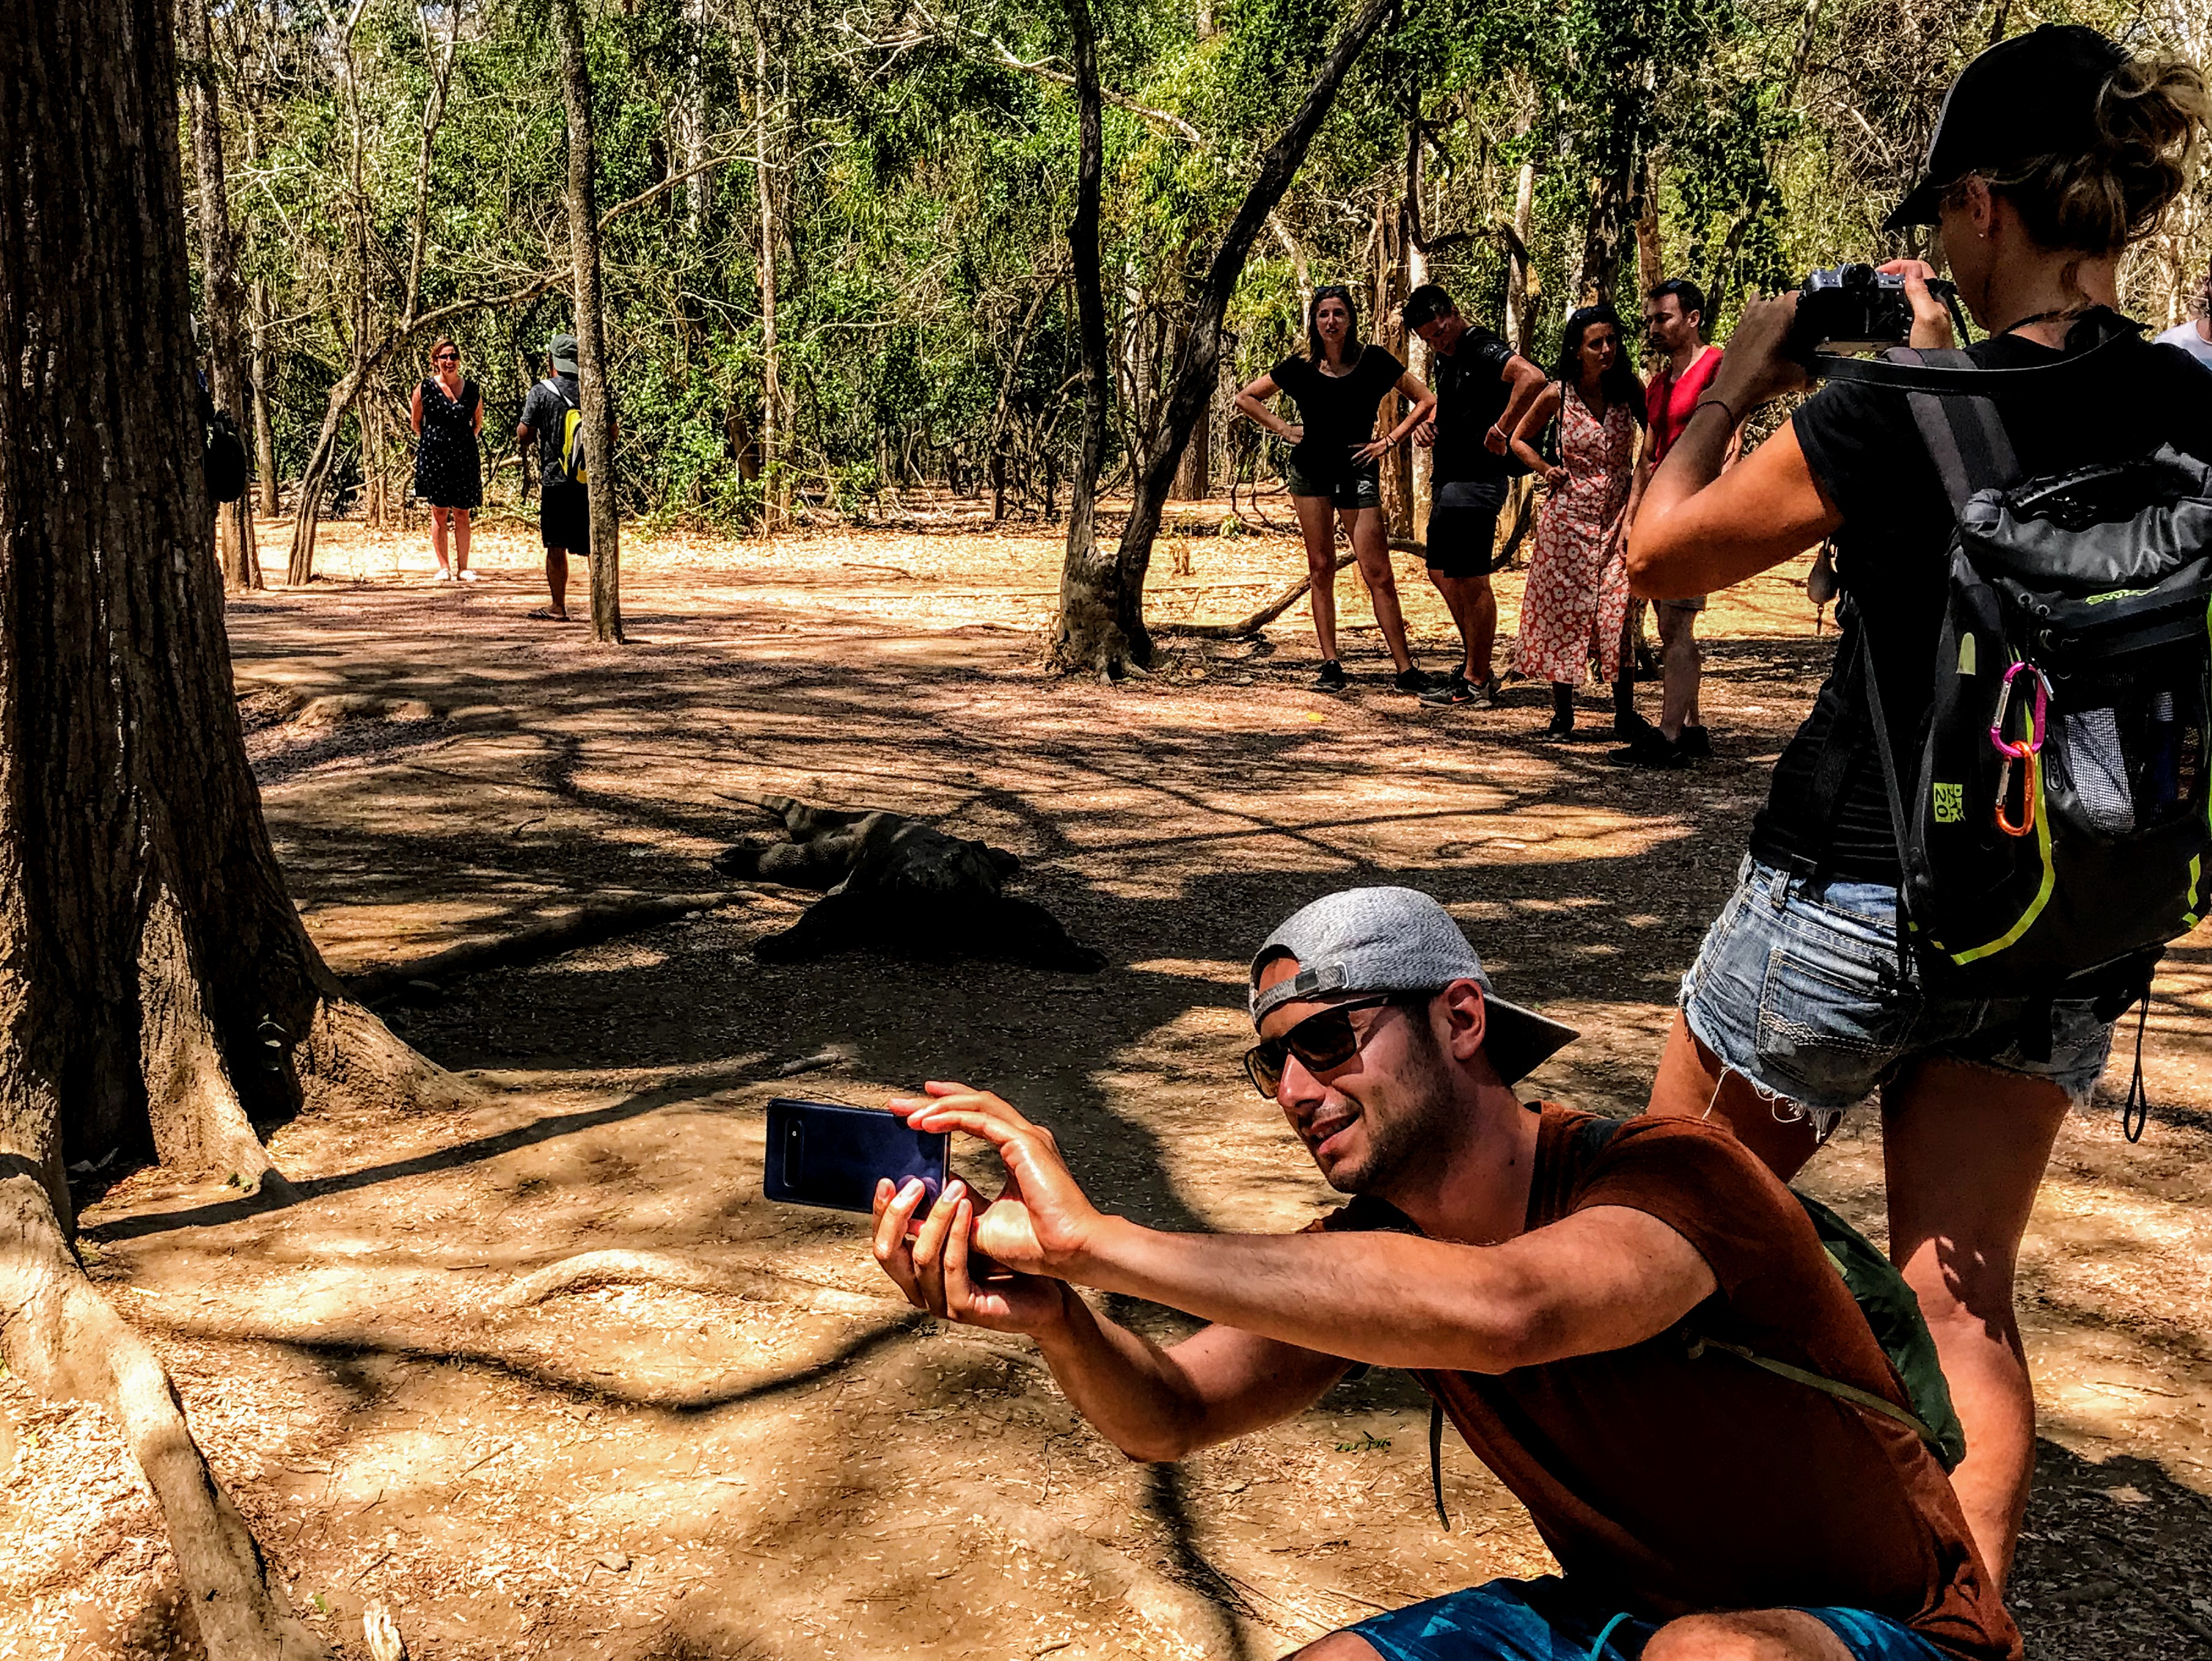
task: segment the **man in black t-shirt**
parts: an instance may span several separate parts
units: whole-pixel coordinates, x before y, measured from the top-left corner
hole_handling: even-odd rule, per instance
[[[581,409],[576,340],[573,334],[554,336],[548,348],[549,375],[533,385],[524,403],[517,431],[518,440],[526,451],[534,435],[539,457],[541,494],[540,524],[550,597],[550,606],[531,613],[533,618],[568,621],[565,602],[569,552],[588,558],[590,538],[587,484],[569,478],[562,457],[568,412]]]
[[[1425,704],[1493,706],[1498,688],[1492,662],[1498,614],[1492,583],[1498,518],[1516,470],[1509,458],[1508,438],[1520,417],[1545,385],[1546,376],[1492,330],[1467,322],[1442,288],[1426,283],[1410,294],[1402,312],[1405,327],[1419,336],[1434,354],[1431,377],[1438,406],[1432,421],[1415,429],[1415,441],[1433,447],[1432,503],[1426,541],[1426,566],[1463,639],[1465,663],[1443,687],[1423,695]]]

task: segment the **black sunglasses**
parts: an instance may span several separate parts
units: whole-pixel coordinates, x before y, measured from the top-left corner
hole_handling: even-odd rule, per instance
[[[1316,1012],[1276,1037],[1261,1040],[1245,1052],[1243,1061],[1248,1077],[1261,1096],[1274,1100],[1289,1057],[1295,1055],[1309,1071],[1317,1075],[1342,1067],[1358,1054],[1362,1037],[1350,1019],[1351,1012],[1391,1004],[1424,1002],[1433,994],[1396,991],[1347,1000]]]
[[[435,355],[434,361],[459,361],[459,353],[447,352]]]

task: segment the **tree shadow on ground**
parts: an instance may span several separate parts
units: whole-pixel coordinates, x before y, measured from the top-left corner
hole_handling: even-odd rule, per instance
[[[1531,1087],[1618,1112],[1640,1106],[1680,973],[1732,884],[1748,820],[1826,641],[1712,642],[1708,700],[1774,699],[1773,714],[1724,733],[1722,760],[1694,773],[1653,777],[1604,767],[1599,743],[1545,748],[1526,730],[1362,700],[1307,710],[1285,700],[1303,664],[1263,665],[1261,700],[1040,685],[1002,644],[920,636],[902,655],[840,657],[826,645],[864,633],[818,629],[781,657],[728,648],[788,614],[738,604],[710,621],[641,606],[633,626],[653,644],[618,658],[538,635],[463,652],[437,631],[380,635],[377,661],[346,663],[351,689],[422,698],[458,712],[436,745],[399,759],[398,778],[337,766],[295,771],[270,815],[288,865],[326,912],[413,904],[434,872],[477,904],[467,929],[495,931],[557,900],[619,888],[698,888],[710,853],[758,821],[716,792],[771,789],[830,803],[886,805],[1016,849],[1029,863],[1020,887],[1114,960],[1097,980],[857,955],[778,968],[750,959],[772,906],[722,911],[568,956],[459,981],[444,1005],[395,1018],[411,1043],[452,1067],[510,1068],[620,1099],[310,1181],[314,1199],[365,1197],[678,1110],[727,1113],[750,1126],[773,1082],[732,1056],[836,1051],[837,1064],[781,1086],[787,1094],[864,1094],[938,1075],[996,1088],[1051,1126],[1102,1203],[1160,1228],[1279,1227],[1309,1218],[1326,1198],[1274,1112],[1243,1084],[1244,963],[1272,924],[1312,897],[1356,882],[1401,882],[1433,893],[1467,923],[1509,996],[1565,1010],[1593,1031]],[[730,1173],[744,1197],[708,1215],[622,1226],[598,1242],[674,1249],[740,1241],[858,1246],[851,1228],[770,1213],[750,1167]],[[1182,1476],[1152,1476],[1141,1500],[1194,1579],[1206,1562]],[[299,614],[273,608],[234,615],[243,653],[299,646]],[[546,1179],[575,1205],[635,1197],[635,1179],[600,1165]],[[1423,1399],[1401,1374],[1373,1374],[1337,1399],[1406,1407]],[[217,1208],[104,1224],[118,1242],[233,1214]],[[838,1363],[809,1360],[769,1389],[811,1386]],[[1139,1327],[1168,1337],[1188,1325],[1166,1311],[1133,1311]],[[488,1347],[447,1347],[477,1367],[514,1367]],[[2107,1602],[2069,1603],[2095,1641]],[[2198,1006],[2160,1004],[2160,1022],[2202,1023]],[[641,1396],[639,1404],[690,1413],[714,1404]],[[367,1331],[333,1337],[331,1355],[373,1346]],[[720,1079],[638,1086],[658,1069]],[[518,1373],[556,1391],[577,1385],[550,1368]]]

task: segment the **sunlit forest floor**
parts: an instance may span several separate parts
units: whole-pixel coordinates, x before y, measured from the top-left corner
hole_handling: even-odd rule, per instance
[[[1349,636],[1350,697],[1309,691],[1316,653],[1302,606],[1255,645],[1170,646],[1158,674],[1116,689],[1045,681],[1034,665],[1057,573],[1056,531],[959,524],[950,509],[902,528],[738,541],[629,532],[623,547],[627,649],[525,615],[543,601],[534,532],[511,521],[478,537],[477,585],[432,584],[426,536],[326,527],[316,585],[235,599],[229,617],[241,704],[281,859],[310,928],[340,974],[396,967],[603,896],[720,889],[705,862],[760,821],[724,792],[769,791],[921,814],[1022,854],[1022,887],[1113,959],[1095,978],[853,958],[770,968],[748,955],[803,899],[775,889],[593,949],[415,989],[392,1022],[423,1052],[486,1087],[480,1106],[440,1115],[303,1118],[272,1134],[301,1202],[273,1211],[149,1173],[93,1173],[80,1192],[91,1270],[165,1354],[204,1446],[315,1628],[356,1657],[364,1602],[387,1599],[418,1658],[1266,1657],[1377,1609],[1549,1561],[1517,1506],[1448,1437],[1449,1535],[1429,1507],[1423,1397],[1401,1375],[1370,1374],[1291,1423],[1170,1468],[1133,1467],[1077,1420],[1020,1342],[939,1330],[896,1301],[865,1254],[861,1222],[760,1197],[763,1104],[780,1092],[869,1101],[933,1076],[991,1086],[1048,1123],[1101,1200],[1163,1227],[1291,1230],[1332,1203],[1293,1138],[1241,1078],[1243,963],[1273,922],[1335,886],[1402,881],[1436,892],[1474,932],[1502,985],[1584,1031],[1531,1088],[1614,1113],[1641,1106],[1681,971],[1728,889],[1770,768],[1829,653],[1793,567],[1717,601],[1705,622],[1711,764],[1663,776],[1609,769],[1598,690],[1584,698],[1586,742],[1544,746],[1545,689],[1522,682],[1493,712],[1426,711],[1388,691],[1372,627]],[[2168,959],[2143,1054],[2155,1112],[2139,1148],[2122,1140],[2113,1110],[2129,1059],[2063,1135],[2027,1252],[2024,1310],[2046,1439],[2015,1590],[2032,1653],[2148,1658],[2212,1649],[2212,1028],[2203,932]],[[100,1413],[44,1406],[0,1383],[0,1658],[185,1653],[160,1520]],[[1157,618],[1246,615],[1297,571],[1286,535],[1164,538],[1151,590]],[[1862,1109],[1806,1182],[1879,1236],[1880,1130]],[[583,1252],[661,1253],[670,1277],[514,1298],[521,1277]],[[1449,623],[1414,560],[1400,573],[1426,662],[1449,664]],[[272,575],[286,528],[262,524]],[[1369,621],[1347,572],[1346,621]],[[1509,637],[1520,579],[1501,579]]]

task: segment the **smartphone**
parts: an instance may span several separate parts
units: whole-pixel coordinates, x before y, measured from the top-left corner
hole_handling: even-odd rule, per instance
[[[919,1210],[924,1215],[947,1183],[949,1134],[914,1131],[900,1118],[886,1111],[796,1099],[773,1098],[768,1105],[764,1192],[769,1200],[872,1215],[876,1184],[886,1177],[898,1188],[915,1177],[924,1182],[929,1197]]]

